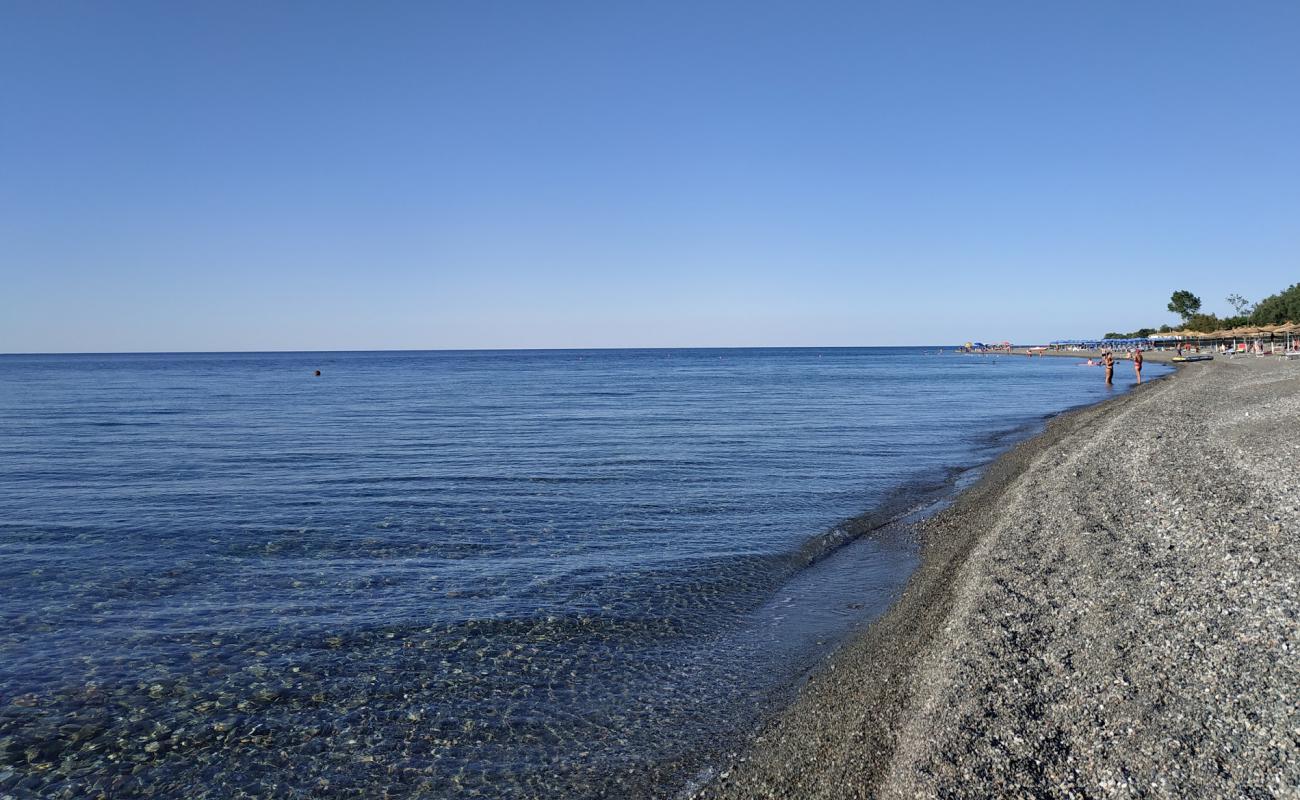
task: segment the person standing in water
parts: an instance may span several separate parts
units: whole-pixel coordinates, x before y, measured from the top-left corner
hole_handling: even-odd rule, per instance
[[[1113,381],[1114,358],[1112,352],[1108,350],[1103,354],[1102,363],[1105,368],[1105,381],[1108,386],[1112,385]]]
[[[1134,350],[1133,359],[1136,377],[1136,382],[1140,384],[1142,380],[1141,374],[1143,362],[1143,357],[1141,349],[1138,348]]]

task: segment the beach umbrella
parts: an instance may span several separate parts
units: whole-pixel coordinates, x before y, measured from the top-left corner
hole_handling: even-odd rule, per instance
[[[1275,352],[1278,342],[1283,342],[1283,348],[1289,351],[1290,335],[1291,326],[1290,322],[1271,326],[1262,326],[1260,330],[1267,331],[1270,339],[1269,349]]]
[[[1286,339],[1286,350],[1291,351],[1293,347],[1294,334],[1300,333],[1300,324],[1289,322],[1279,327],[1278,331],[1285,335]]]

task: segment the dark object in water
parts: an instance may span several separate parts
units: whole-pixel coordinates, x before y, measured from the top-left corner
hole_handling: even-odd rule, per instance
[[[321,372],[318,368],[316,371],[315,369],[314,375],[318,377],[321,376]]]

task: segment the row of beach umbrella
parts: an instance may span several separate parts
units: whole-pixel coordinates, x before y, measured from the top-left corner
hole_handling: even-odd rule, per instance
[[[1179,330],[1153,337],[1153,339],[1166,338],[1229,339],[1250,338],[1300,333],[1300,323],[1289,322],[1284,324],[1272,326],[1245,326],[1232,329],[1219,330],[1208,333],[1188,330]]]
[[[1289,339],[1300,338],[1300,323],[1289,322],[1284,324],[1271,326],[1247,326],[1210,332],[1201,332],[1184,329],[1142,338],[1063,340],[1052,341],[1051,346],[1080,346],[1095,347],[1099,346],[1121,348],[1142,346],[1151,344],[1190,339],[1202,340],[1234,340],[1257,339],[1279,337]]]

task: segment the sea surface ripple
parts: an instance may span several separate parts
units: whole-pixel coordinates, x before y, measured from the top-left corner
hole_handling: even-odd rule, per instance
[[[1072,360],[965,356],[923,348],[0,356],[0,796],[383,796],[584,797],[652,795],[685,780],[784,698],[826,649],[887,605],[916,561],[915,544],[898,532],[858,536],[881,521],[871,511],[912,508],[1058,411],[1105,397],[1101,374]]]

